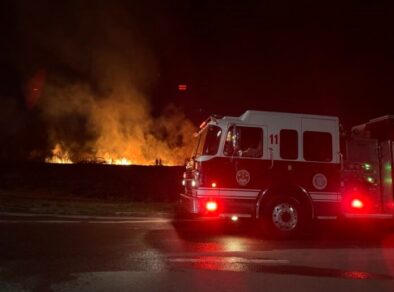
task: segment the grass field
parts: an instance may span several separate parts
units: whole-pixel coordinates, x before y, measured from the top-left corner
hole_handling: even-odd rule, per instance
[[[172,213],[174,207],[174,203],[155,202],[141,202],[119,201],[114,200],[110,201],[106,200],[75,198],[48,198],[36,196],[32,197],[14,194],[10,195],[4,194],[0,192],[0,212],[23,213],[41,214],[74,215],[86,215],[109,216],[129,216],[134,215],[145,216],[150,216],[153,214],[167,215]]]
[[[98,215],[127,216],[131,214],[149,215],[161,213],[165,214],[171,213],[176,200],[181,189],[180,181],[183,167],[125,166],[99,165],[86,164],[78,165],[58,165],[39,163],[6,162],[0,164],[0,212],[8,212],[83,215]]]

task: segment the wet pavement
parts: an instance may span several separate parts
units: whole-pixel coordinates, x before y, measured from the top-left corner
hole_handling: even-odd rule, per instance
[[[294,291],[343,291],[353,289],[360,291],[394,291],[394,233],[391,229],[362,223],[344,224],[316,224],[299,239],[288,241],[274,241],[261,236],[259,226],[249,222],[225,223],[213,220],[192,221],[174,221],[170,218],[140,218],[136,217],[120,218],[68,218],[0,216],[0,291],[177,291],[181,290],[198,291],[281,291],[287,289]]]

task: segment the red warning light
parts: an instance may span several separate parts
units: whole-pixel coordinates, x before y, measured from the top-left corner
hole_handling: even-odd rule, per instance
[[[213,212],[217,210],[218,206],[216,202],[214,201],[209,201],[206,203],[206,207],[207,211]]]
[[[353,199],[351,203],[351,206],[356,209],[360,209],[364,207],[364,203],[360,200],[358,199]]]
[[[187,89],[187,85],[185,84],[179,84],[178,86],[178,90],[181,91],[186,91]]]

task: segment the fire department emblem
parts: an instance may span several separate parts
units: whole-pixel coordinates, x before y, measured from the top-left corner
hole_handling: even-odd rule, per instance
[[[314,175],[312,180],[313,184],[314,187],[318,190],[322,190],[326,188],[327,184],[327,179],[325,175],[321,173],[318,173]]]
[[[239,185],[244,186],[248,184],[250,180],[250,173],[246,170],[238,170],[236,174],[236,179]]]

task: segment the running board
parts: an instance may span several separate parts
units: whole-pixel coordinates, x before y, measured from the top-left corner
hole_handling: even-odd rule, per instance
[[[219,215],[219,217],[224,218],[230,218],[234,216],[238,217],[239,218],[252,218],[252,215],[250,214],[245,214],[229,213],[223,213]]]
[[[347,213],[349,214],[344,214],[345,218],[354,219],[393,219],[394,217],[394,215],[392,214],[351,214]]]

